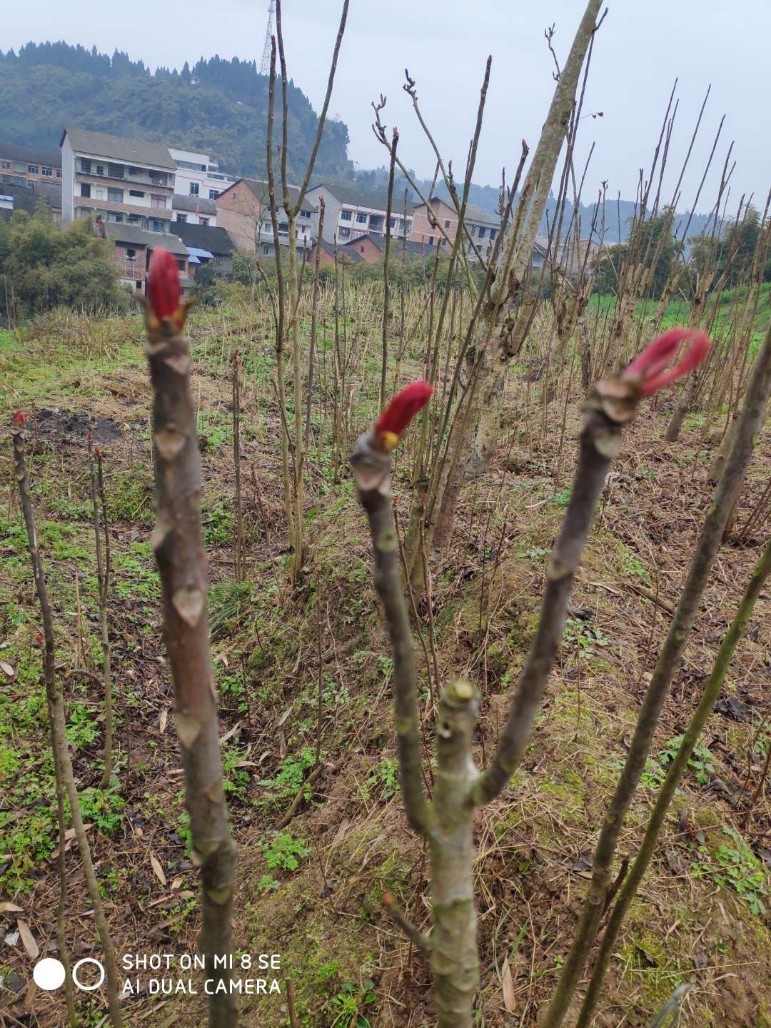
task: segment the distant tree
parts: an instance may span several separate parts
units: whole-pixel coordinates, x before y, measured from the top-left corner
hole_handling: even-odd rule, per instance
[[[58,146],[62,124],[165,142],[175,147],[209,151],[218,159],[224,171],[265,178],[268,78],[259,74],[255,62],[216,57],[183,66],[181,71],[160,67],[153,73],[118,49],[111,56],[60,42],[24,45],[18,53],[0,51],[0,95],[3,101],[3,137],[6,141],[39,146]],[[319,120],[307,97],[290,81],[287,86],[288,113],[288,172],[291,179],[302,178]],[[316,175],[351,183],[354,170],[347,154],[349,135],[344,123],[327,119],[316,162]],[[58,98],[53,115],[50,96]],[[282,135],[278,121],[276,139]]]
[[[91,221],[87,219],[77,221],[63,229],[54,224],[47,209],[41,207],[33,216],[22,210],[14,213],[8,233],[6,254],[0,268],[14,297],[17,308],[13,313],[16,317],[30,316],[60,306],[93,310],[106,307],[126,307],[128,302],[126,295],[118,286],[111,244],[94,234]]]
[[[734,220],[727,224],[717,240],[713,240],[712,235],[698,234],[689,240],[691,260],[697,273],[713,271],[716,279],[727,269],[728,273],[726,284],[730,287],[737,285],[746,275],[752,263],[761,233],[761,221],[759,211],[750,205],[741,220]],[[771,255],[766,261],[763,277],[765,281],[771,280]]]
[[[666,211],[659,215],[647,219],[636,227],[633,238],[628,242],[612,246],[601,252],[596,261],[596,272],[594,280],[594,292],[603,295],[614,294],[617,288],[620,269],[624,260],[628,258],[647,267],[653,266],[653,275],[650,288],[647,294],[649,298],[658,299],[671,273],[678,254],[678,246],[672,232],[672,218]]]

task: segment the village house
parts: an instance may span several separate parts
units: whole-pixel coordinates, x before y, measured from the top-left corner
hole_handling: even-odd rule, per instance
[[[190,262],[196,268],[208,264],[212,266],[217,275],[228,277],[232,274],[235,247],[226,230],[220,226],[215,227],[175,222],[173,228],[175,233],[187,248]]]
[[[168,232],[172,217],[172,199],[174,192],[176,165],[167,148],[162,144],[130,139],[79,129],[65,129],[61,140],[63,183],[63,221],[67,223],[77,218],[100,214],[106,223],[128,224],[147,231],[158,233]]]
[[[260,258],[274,253],[274,235],[270,210],[268,184],[255,179],[241,178],[216,197],[217,225],[226,229],[237,249],[256,253]],[[296,246],[299,252],[309,253],[318,236],[318,207],[306,195],[296,221]],[[281,246],[289,246],[288,219],[283,206],[279,206],[277,213],[278,241]],[[298,189],[292,185],[289,189],[291,203],[297,203]],[[279,187],[277,201],[282,193]]]
[[[41,182],[60,183],[62,178],[61,154],[58,149],[32,147],[0,142],[0,186],[24,186],[31,182]]]
[[[217,213],[215,200],[194,196],[175,193],[172,198],[173,222],[205,226],[216,226]]]
[[[591,272],[593,259],[599,249],[599,241],[589,238],[577,240],[570,234],[568,237],[560,240],[556,247],[550,244],[548,237],[537,237],[533,247],[531,266],[533,272],[539,272],[545,268],[547,272],[559,271],[570,281],[575,281]]]
[[[218,163],[207,154],[169,148],[169,152],[176,165],[175,194],[213,201],[225,189],[237,181],[235,177],[220,172]]]
[[[325,206],[323,237],[326,242],[343,244],[364,235],[386,237],[387,197],[374,198],[345,187],[317,184],[308,191],[308,199],[317,206],[323,198]],[[395,237],[409,236],[412,222],[412,204],[408,203],[405,220],[404,200],[394,196],[390,221],[391,233]]]
[[[47,207],[54,222],[60,224],[62,216],[62,185],[56,181],[42,180],[28,180],[24,185],[0,185],[0,220],[9,221],[14,211],[24,210],[33,215],[41,205]]]
[[[340,253],[353,254],[366,263],[376,263],[385,258],[385,238],[376,234],[368,234],[354,240],[348,241],[338,247]],[[391,243],[391,252],[389,264],[393,261],[399,261],[404,253],[407,260],[422,259],[435,253],[437,251],[424,244],[402,239],[393,239]]]
[[[410,237],[413,242],[421,243],[431,247],[436,246],[443,247],[449,252],[455,240],[459,222],[458,214],[452,204],[438,197],[432,197],[429,202],[430,208],[425,202],[415,206]],[[494,242],[500,229],[500,220],[475,206],[468,203],[465,214],[465,248],[470,260],[475,261],[478,255],[483,261],[491,256]]]
[[[180,274],[180,280],[183,290],[188,289],[193,281],[189,271],[189,257],[188,248],[182,240],[170,232],[152,232],[133,224],[114,222],[98,224],[97,231],[104,227],[106,237],[115,244],[115,260],[120,283],[131,287],[137,295],[145,293],[147,276],[150,267],[153,251],[163,247],[175,256]]]

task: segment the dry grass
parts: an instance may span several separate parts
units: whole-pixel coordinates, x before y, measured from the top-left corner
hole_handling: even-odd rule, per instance
[[[329,1028],[351,995],[374,1026],[419,1026],[432,1024],[429,970],[379,908],[382,892],[392,891],[415,924],[428,925],[425,853],[406,828],[388,770],[393,758],[387,651],[369,577],[369,548],[345,470],[334,466],[327,447],[333,402],[329,364],[320,364],[314,410],[317,422],[308,462],[308,567],[297,594],[286,587],[283,514],[268,310],[198,312],[194,319],[206,485],[204,499],[218,627],[214,645],[232,779],[231,810],[241,852],[235,943],[248,952],[282,952],[282,978],[292,981],[301,1025]],[[665,397],[629,433],[610,480],[574,592],[568,635],[524,764],[504,796],[479,815],[477,875],[483,970],[479,1023],[530,1025],[553,986],[580,907],[595,833],[686,566],[710,492],[705,473],[717,439],[693,423],[676,446],[660,441],[673,400]],[[123,815],[115,832],[91,831],[101,875],[117,875],[106,905],[118,952],[192,952],[196,925],[188,909],[197,878],[186,857],[170,690],[158,634],[150,555],[142,549],[150,501],[130,489],[149,468],[148,397],[137,327],[130,319],[96,329],[69,318],[61,333],[54,322],[5,361],[10,386],[1,415],[22,404],[119,425],[120,435],[103,446],[113,489],[126,492],[112,531],[117,573],[132,584],[112,599],[111,622],[120,684]],[[643,1025],[680,981],[694,981],[680,1023],[691,1026],[769,1024],[767,977],[771,948],[767,917],[752,913],[715,860],[727,828],[736,830],[762,869],[771,844],[768,793],[747,816],[745,791],[755,789],[768,734],[771,625],[768,596],[761,601],[731,668],[724,707],[708,724],[706,782],[689,773],[614,960],[598,1025]],[[565,378],[548,408],[523,362],[506,399],[507,432],[493,468],[466,491],[452,548],[430,560],[440,676],[470,674],[484,692],[478,758],[493,748],[536,619],[544,562],[565,502],[580,414],[573,399],[564,407]],[[63,667],[73,663],[73,568],[88,575],[89,530],[67,506],[87,499],[82,434],[39,436],[33,459],[40,516],[75,525],[80,553],[48,552]],[[656,756],[683,730],[758,551],[761,531],[751,545],[723,548],[655,743]],[[264,852],[294,793],[271,807],[269,782],[316,740],[320,648],[324,770],[285,831],[308,849],[296,872],[268,868]],[[246,354],[243,462],[250,590],[233,592],[229,356],[236,345]],[[20,702],[38,687],[33,594],[22,568],[0,567],[0,594],[27,616],[2,621],[6,658],[20,669],[10,688]],[[349,338],[371,340],[354,354],[346,433],[354,436],[376,408],[376,298],[367,291],[349,297]],[[43,954],[54,952],[55,867],[41,857],[27,891],[7,897],[22,906]],[[202,997],[165,999],[144,994],[125,1001],[129,1025],[200,1025]],[[94,952],[75,854],[69,857],[71,934],[76,957]],[[623,834],[622,853],[633,854],[652,800],[659,761],[654,759]],[[243,1024],[271,1028],[287,1024],[285,997],[254,997],[245,1004]],[[61,1024],[56,998],[28,992],[12,1010],[32,1024]],[[761,438],[738,522],[768,483],[771,437]],[[23,754],[26,775],[43,768],[43,738],[31,739],[29,722],[14,721],[11,737]],[[98,778],[98,744],[75,752],[82,788]],[[432,743],[428,674],[418,647],[427,756]],[[26,983],[30,963],[22,952],[6,946],[0,960]],[[401,455],[396,490],[407,517],[410,449]],[[90,687],[68,679],[69,704],[98,703]],[[18,517],[5,448],[0,473],[7,484],[6,519]],[[403,376],[421,367],[417,336],[402,364]],[[516,1009],[506,1012],[500,983],[509,969]],[[152,873],[151,854],[167,869],[166,887]],[[88,583],[83,584],[86,626],[93,615]],[[326,339],[331,339],[331,297],[325,296]],[[374,981],[375,1003],[363,1004],[366,980]],[[25,817],[36,798],[13,798]],[[98,1024],[96,1013],[83,1007],[83,1024]]]

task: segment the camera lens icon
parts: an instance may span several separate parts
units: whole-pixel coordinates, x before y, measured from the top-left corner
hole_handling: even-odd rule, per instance
[[[82,958],[75,963],[72,968],[72,979],[77,988],[85,992],[95,991],[103,984],[105,977],[105,968],[101,962],[93,958]],[[65,968],[60,960],[53,958],[45,958],[37,962],[33,970],[33,981],[44,991],[54,991],[60,988],[65,980]],[[87,965],[92,965],[97,971],[97,981],[89,982],[90,974],[83,974],[83,981],[80,976]]]

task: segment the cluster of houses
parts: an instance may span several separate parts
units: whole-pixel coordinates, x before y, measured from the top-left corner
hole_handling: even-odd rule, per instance
[[[223,173],[209,155],[169,148],[164,144],[68,127],[62,134],[59,150],[46,150],[0,143],[0,219],[19,209],[34,210],[39,203],[46,202],[54,218],[66,224],[78,218],[93,217],[97,231],[115,243],[115,258],[121,280],[142,293],[153,249],[161,246],[176,255],[183,282],[190,284],[198,267],[210,263],[218,275],[230,275],[235,251],[249,252],[258,260],[273,255],[276,246],[290,246],[288,217],[278,198],[275,220],[271,215],[267,183],[251,178],[237,178]],[[456,209],[437,196],[425,204],[394,203],[389,215],[386,200],[342,187],[317,184],[307,191],[296,219],[293,243],[304,260],[314,261],[317,246],[322,267],[333,263],[335,248],[354,262],[375,262],[382,258],[387,228],[411,259],[452,247],[459,225]],[[464,244],[471,260],[489,257],[500,229],[499,220],[470,204],[466,211]],[[296,205],[297,190],[290,187],[290,204]]]

